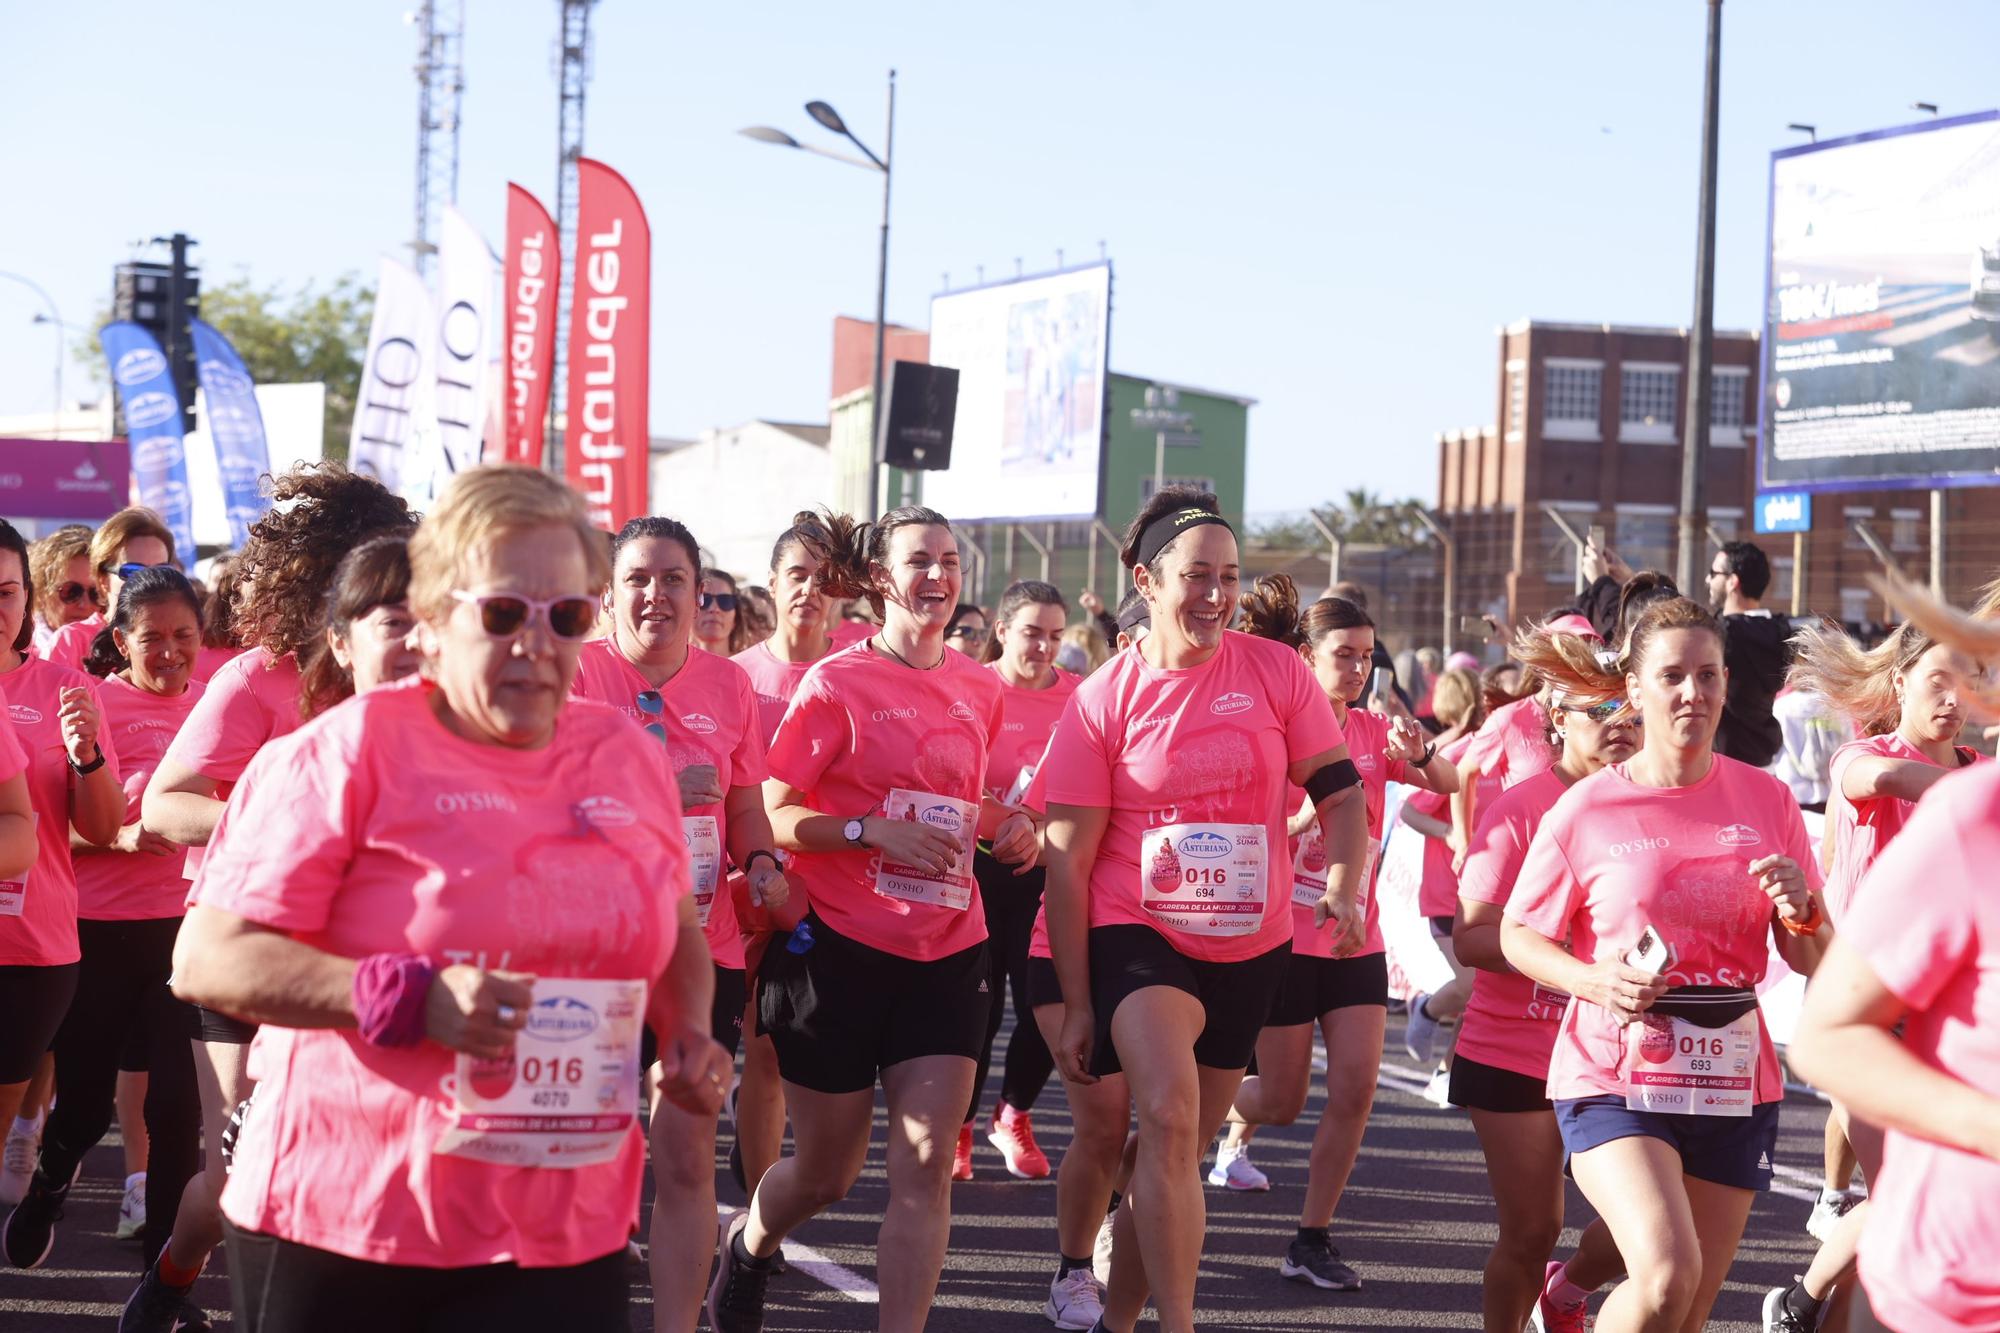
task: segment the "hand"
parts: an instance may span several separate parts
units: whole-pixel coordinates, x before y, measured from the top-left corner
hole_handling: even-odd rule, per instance
[[[101,719],[99,709],[89,690],[81,686],[66,686],[59,689],[59,722],[65,749],[72,763],[79,766],[92,762],[98,754],[98,736]]]
[[[1606,549],[1605,556],[1609,575],[1622,586],[1633,578],[1634,572],[1629,564],[1614,550]]]
[[[1469,852],[1469,839],[1454,821],[1445,840],[1453,855],[1452,864],[1454,874],[1461,874]]]
[[[1592,965],[1583,985],[1574,991],[1576,997],[1609,1010],[1620,1026],[1629,1025],[1670,988],[1664,977],[1656,977],[1625,963],[1615,953]]]
[[[525,1027],[533,1000],[533,975],[524,973],[489,971],[467,964],[454,964],[441,969],[433,978],[426,1003],[425,1036],[449,1048],[480,1058],[503,1058],[513,1054],[517,1032]]]
[[[720,786],[717,767],[711,764],[693,764],[677,773],[677,781],[682,809],[687,810],[719,803],[725,798]]]
[[[1770,855],[1751,862],[1748,867],[1749,873],[1757,878],[1758,886],[1773,901],[1781,918],[1801,922],[1811,914],[1811,894],[1801,867],[1789,857],[1782,855]]]
[[[1309,796],[1303,806],[1289,818],[1287,824],[1287,834],[1289,838],[1300,838],[1306,836],[1319,818]]]
[[[1085,589],[1078,594],[1078,604],[1089,614],[1094,617],[1104,614],[1105,608],[1105,603],[1093,590]]]
[[[1032,817],[1021,811],[1015,811],[1001,823],[991,841],[993,857],[1004,864],[1017,867],[1016,874],[1024,874],[1033,868],[1040,854],[1040,844]]]
[[[1334,924],[1331,942],[1333,956],[1337,958],[1349,957],[1359,950],[1365,942],[1365,921],[1360,905],[1351,898],[1336,898],[1330,891],[1313,905],[1314,929],[1320,929],[1330,921]]]
[[[1604,552],[1593,542],[1587,542],[1582,559],[1582,571],[1586,582],[1593,582],[1607,573],[1609,568],[1608,560]]]
[[[1412,716],[1397,716],[1391,720],[1387,740],[1387,754],[1389,758],[1408,763],[1413,763],[1422,757],[1428,737],[1423,728]]]
[[[771,909],[783,907],[790,897],[790,885],[784,873],[759,857],[754,868],[745,875],[753,905]]]
[[[692,1115],[710,1117],[718,1114],[723,1104],[732,1074],[732,1061],[726,1049],[713,1039],[705,1029],[682,1025],[659,1042],[660,1094],[678,1108]]]
[[[872,816],[864,821],[864,843],[882,852],[885,861],[941,875],[950,874],[958,868],[962,850],[957,837],[927,824]]]
[[[167,857],[183,850],[182,846],[143,828],[139,822],[122,826],[112,845],[112,850],[128,853]]]
[[[1065,1080],[1082,1084],[1094,1084],[1100,1080],[1090,1070],[1095,1038],[1095,1021],[1093,1011],[1087,1007],[1066,1005],[1063,1022],[1057,1046],[1053,1052],[1058,1069]]]

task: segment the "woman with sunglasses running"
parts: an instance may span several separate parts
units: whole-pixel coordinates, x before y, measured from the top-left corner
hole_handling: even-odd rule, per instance
[[[982,990],[989,980],[984,915],[971,863],[975,839],[986,836],[1007,865],[1031,864],[1037,852],[1034,822],[984,794],[987,753],[1000,734],[1000,684],[993,674],[944,646],[943,635],[962,582],[956,540],[941,514],[906,506],[869,525],[831,514],[805,541],[822,562],[816,578],[828,596],[864,596],[883,618],[879,634],[810,668],[771,746],[766,800],[780,845],[794,854],[794,875],[810,895],[812,910],[782,945],[766,951],[759,972],[760,1026],[773,1037],[792,1115],[796,1153],[767,1171],[746,1211],[723,1224],[724,1253],[707,1304],[717,1333],[761,1329],[764,1285],[783,1237],[849,1192],[866,1158],[878,1077],[887,1099],[889,1200],[877,1247],[881,1328],[900,1332],[923,1326],[944,1260],[950,1227],[950,1157],[944,1150],[964,1116],[987,1017]]]
[[[173,533],[153,510],[135,506],[117,512],[95,531],[88,546],[92,580],[97,602],[89,615],[61,625],[42,657],[79,672],[97,633],[104,627],[104,609],[115,607],[123,579],[142,568],[177,563]]]
[[[1369,684],[1375,644],[1374,623],[1360,606],[1339,598],[1322,598],[1302,613],[1289,577],[1267,574],[1242,599],[1244,632],[1287,645],[1301,657],[1330,705],[1363,782],[1368,842],[1358,890],[1363,899],[1364,943],[1343,957],[1317,906],[1326,893],[1327,848],[1311,801],[1297,791],[1287,797],[1298,802],[1289,830],[1299,839],[1293,861],[1292,951],[1288,969],[1256,1045],[1257,1073],[1243,1079],[1230,1110],[1228,1135],[1210,1179],[1227,1181],[1255,1125],[1293,1123],[1304,1109],[1309,1089],[1315,1027],[1323,1035],[1328,1056],[1327,1095],[1314,1136],[1298,1230],[1280,1264],[1280,1275],[1324,1290],[1357,1291],[1362,1281],[1331,1242],[1330,1229],[1370,1117],[1386,1027],[1388,971],[1373,881],[1383,837],[1387,784],[1393,782],[1450,795],[1458,774],[1427,741],[1414,717],[1391,719],[1357,706]]]
[[[92,573],[89,549],[93,533],[87,525],[69,524],[35,541],[30,548],[30,574],[36,593],[34,636],[31,651],[34,656],[45,657],[58,631],[67,624],[100,614],[97,589]]]
[[[1198,1157],[1224,1121],[1291,959],[1293,931],[1287,832],[1292,786],[1304,786],[1328,847],[1328,875],[1314,920],[1334,919],[1330,952],[1351,955],[1366,943],[1361,895],[1368,837],[1361,780],[1325,695],[1292,647],[1226,629],[1236,607],[1240,563],[1236,538],[1212,494],[1173,486],[1148,501],[1129,528],[1120,555],[1152,610],[1148,637],[1090,677],[1071,698],[1038,773],[1047,797],[1048,925],[1064,1003],[1063,1030],[1053,1052],[1066,1079],[1088,1083],[1122,1069],[1133,1095],[1139,1123],[1133,1179],[1119,1211],[1101,1327],[1129,1333],[1151,1293],[1163,1331],[1193,1328],[1195,1279],[1205,1226]]]
[[[1501,927],[1504,959],[1531,980],[1571,996],[1552,1053],[1548,1088],[1573,1177],[1609,1228],[1630,1276],[1605,1301],[1596,1327],[1603,1330],[1701,1329],[1729,1268],[1756,1192],[1769,1187],[1783,1083],[1754,989],[1766,971],[1772,943],[1793,969],[1810,976],[1831,933],[1815,891],[1820,877],[1797,806],[1781,781],[1712,751],[1726,683],[1720,625],[1706,609],[1679,597],[1649,606],[1630,629],[1624,665],[1627,698],[1644,720],[1644,749],[1576,783],[1542,819],[1524,860]]]
[[[725,879],[727,865],[743,867],[752,900],[780,909],[789,896],[762,801],[762,783],[769,775],[754,689],[747,674],[730,659],[696,649],[693,637],[702,578],[698,544],[686,527],[669,517],[649,516],[628,521],[612,539],[612,578],[604,597],[611,619],[611,634],[583,645],[571,689],[574,696],[607,704],[633,717],[666,750],[680,795],[681,823],[692,864],[696,919],[708,940],[714,975],[710,1033],[735,1059],[747,995],[743,939]],[[662,1100],[652,1116],[650,1136],[656,1193],[649,1235],[649,1259],[661,1328],[693,1332],[709,1270],[716,1224],[714,1170],[717,1115],[694,1116]]]
[[[1483,812],[1458,880],[1459,909],[1451,940],[1459,960],[1476,971],[1460,1027],[1450,1078],[1450,1104],[1467,1109],[1484,1155],[1497,1209],[1498,1236],[1484,1269],[1483,1302],[1485,1333],[1517,1333],[1526,1323],[1541,1333],[1582,1333],[1586,1326],[1585,1296],[1623,1271],[1604,1222],[1593,1220],[1568,1264],[1550,1258],[1561,1235],[1564,1207],[1563,1144],[1546,1088],[1557,1029],[1570,998],[1510,968],[1500,946],[1502,917],[1536,830],[1559,799],[1582,779],[1633,756],[1641,743],[1637,719],[1626,700],[1623,678],[1597,661],[1600,640],[1549,626],[1522,633],[1512,654],[1539,678],[1552,683],[1550,711],[1558,757],[1550,768],[1495,796]]]
[[[977,605],[960,603],[955,608],[944,638],[948,646],[977,660],[981,658],[991,638],[991,632],[984,610]]]
[[[745,624],[739,610],[738,586],[733,576],[719,569],[701,569],[692,640],[706,652],[725,657],[732,657],[750,645]]]
[[[1967,721],[1965,691],[1978,674],[1976,662],[1950,644],[1934,642],[1913,624],[1903,624],[1875,649],[1863,651],[1842,630],[1814,623],[1797,630],[1789,686],[1814,693],[1852,721],[1863,737],[1839,747],[1831,759],[1825,835],[1826,909],[1836,928],[1846,935],[1858,890],[1879,858],[1910,823],[1923,799],[1942,779],[1980,759],[1976,751],[1955,744]],[[1847,1195],[1846,1206],[1806,1272],[1788,1286],[1767,1292],[1763,1319],[1771,1333],[1809,1333],[1821,1324],[1821,1309],[1851,1282],[1872,1205]],[[1883,1134],[1876,1124],[1854,1118],[1841,1102],[1831,1109],[1872,1189],[1882,1168]],[[1877,893],[1889,886],[1873,881]]]

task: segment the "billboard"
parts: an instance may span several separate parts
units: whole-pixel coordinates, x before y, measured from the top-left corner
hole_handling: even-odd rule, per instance
[[[931,303],[930,362],[960,371],[951,467],[925,476],[924,501],[954,520],[1087,519],[1098,512],[1105,426],[1111,271],[1107,262],[1046,275],[939,295]]]
[[[2000,484],[2000,112],[1986,112],[1780,150],[1772,155],[1760,441],[1760,487],[1829,490]]]

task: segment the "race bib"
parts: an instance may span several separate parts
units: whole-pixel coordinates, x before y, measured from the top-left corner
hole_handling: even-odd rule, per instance
[[[1571,998],[1567,993],[1535,982],[1532,995],[1525,1007],[1524,1017],[1529,1021],[1557,1023],[1567,1010]]]
[[[1628,1066],[1626,1104],[1632,1110],[1711,1116],[1748,1117],[1754,1108],[1754,1076],[1760,1048],[1758,1013],[1754,1008],[1721,1028],[1706,1028],[1682,1018],[1646,1013],[1627,1027]]]
[[[533,1004],[512,1056],[492,1061],[457,1053],[452,1089],[452,1120],[436,1145],[436,1152],[501,1165],[571,1169],[615,1160],[638,1122],[640,1038],[645,1018],[646,983],[642,980],[540,979],[535,982]]]
[[[875,891],[888,897],[964,911],[971,905],[975,882],[972,870],[979,810],[977,805],[945,796],[897,788],[890,791],[884,803],[883,817],[928,825],[955,837],[959,846],[958,869],[941,874],[892,862],[885,854],[876,860]]]
[[[697,816],[684,816],[682,820],[684,837],[690,855],[693,885],[699,922],[706,928],[720,879],[722,852],[717,817],[710,815]]]
[[[16,879],[0,880],[0,917],[19,917],[24,914],[26,894],[31,869],[24,872]],[[39,813],[30,811],[31,833],[39,825]]]
[[[1018,806],[1024,797],[1037,772],[1037,765],[1023,765],[1014,782],[1002,799],[1002,803],[1011,806]]]
[[[1142,907],[1160,924],[1186,934],[1214,937],[1241,937],[1261,929],[1267,900],[1268,861],[1267,830],[1259,824],[1177,824],[1147,830],[1142,837],[1141,856]]]
[[[1294,858],[1292,896],[1294,905],[1310,910],[1324,898],[1328,883],[1329,859],[1326,852],[1323,831],[1316,820],[1301,838]],[[1357,907],[1365,915],[1373,889],[1375,867],[1382,847],[1381,840],[1372,838],[1368,840],[1367,853],[1356,898]]]

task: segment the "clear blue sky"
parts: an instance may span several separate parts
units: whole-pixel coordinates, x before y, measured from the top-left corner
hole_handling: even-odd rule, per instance
[[[1699,1],[1208,4],[1139,0],[721,5],[605,0],[597,10],[586,148],[632,178],[655,224],[653,427],[676,435],[753,418],[824,419],[834,314],[872,314],[877,178],[736,136],[754,122],[815,134],[800,105],[827,99],[879,150],[885,69],[900,70],[889,317],[922,326],[940,282],[989,277],[1092,258],[1103,239],[1116,266],[1113,368],[1252,396],[1250,509],[1283,510],[1357,486],[1434,499],[1436,430],[1491,421],[1496,406],[1496,327],[1519,317],[1682,325],[1690,318],[1705,6]],[[415,131],[414,37],[401,4],[15,3],[0,20],[0,267],[34,276],[77,323],[107,302],[112,268],[135,238],[187,230],[208,275],[297,284],[373,269],[412,232]],[[1802,120],[1831,136],[1912,120],[1917,99],[1960,113],[1992,106],[2000,5],[1984,0],[1889,6],[1867,0],[1733,0],[1726,6],[1717,322],[1751,328],[1759,318],[1768,154]],[[468,0],[460,204],[499,243],[507,179],[552,196],[556,129],[554,0]],[[0,414],[47,410],[53,344],[30,292],[0,281]]]

